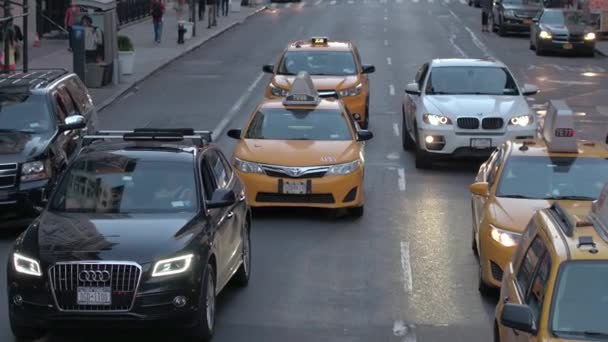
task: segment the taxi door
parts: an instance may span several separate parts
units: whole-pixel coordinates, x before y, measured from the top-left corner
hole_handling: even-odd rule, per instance
[[[547,282],[551,269],[551,256],[541,235],[537,233],[536,225],[534,219],[532,219],[522,240],[522,244],[518,248],[510,269],[503,281],[499,306],[497,313],[497,319],[500,320],[500,314],[503,305],[507,303],[528,305],[533,313],[536,328],[538,329],[541,322],[542,308],[547,286]],[[537,336],[510,328],[502,326],[500,330],[500,341],[505,342],[539,341]]]
[[[504,148],[499,146],[499,149],[492,153],[492,154],[486,163],[481,167],[475,180],[475,182],[487,182],[489,185],[490,192],[488,197],[484,197],[475,195],[472,195],[472,203],[473,237],[475,240],[477,246],[479,246],[479,227],[483,220],[486,212],[487,204],[493,199],[495,192],[494,186],[497,181],[499,174],[498,172],[503,163],[504,157]]]

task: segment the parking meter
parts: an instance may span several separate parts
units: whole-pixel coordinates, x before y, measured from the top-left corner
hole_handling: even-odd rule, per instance
[[[81,80],[85,81],[86,65],[86,60],[85,37],[85,31],[84,26],[76,25],[72,27],[72,34],[73,66],[74,73],[78,75]]]

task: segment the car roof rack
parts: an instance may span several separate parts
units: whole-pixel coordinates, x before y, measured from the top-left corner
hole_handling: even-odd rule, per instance
[[[12,71],[8,73],[0,73],[0,88],[5,87],[12,87],[27,86],[36,88],[48,84],[69,73],[67,69],[58,68],[56,69],[28,69],[28,71],[20,70]]]
[[[196,145],[203,146],[212,142],[212,131],[198,131],[191,128],[138,128],[131,130],[101,130],[92,135],[83,136],[83,145],[87,145],[95,141],[113,139],[120,139],[124,141],[134,141],[177,142],[190,140]]]

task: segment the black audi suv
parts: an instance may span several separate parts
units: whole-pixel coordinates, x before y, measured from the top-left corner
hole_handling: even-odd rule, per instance
[[[250,274],[250,243],[251,215],[242,184],[222,152],[210,143],[210,132],[196,132],[190,129],[138,129],[133,131],[107,131],[83,138],[83,147],[69,165],[40,216],[17,238],[10,252],[7,273],[10,325],[15,336],[35,338],[42,335],[51,327],[97,324],[126,324],[129,328],[167,322],[198,339],[209,340],[214,333],[216,295],[232,280],[238,285],[247,286]]]

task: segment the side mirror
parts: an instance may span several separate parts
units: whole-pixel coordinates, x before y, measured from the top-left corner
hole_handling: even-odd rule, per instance
[[[239,140],[241,139],[242,130],[240,129],[232,129],[227,132],[227,136],[228,136],[231,138]]]
[[[270,74],[274,73],[274,65],[270,64],[266,65],[264,65],[262,69],[264,71],[262,72],[268,73],[272,73]]]
[[[529,84],[525,84],[523,88],[522,89],[522,94],[525,96],[531,96],[537,94],[539,91],[538,87],[534,85]]]
[[[357,141],[364,141],[371,140],[373,137],[373,133],[367,130],[362,130],[358,131]]]
[[[503,308],[503,310],[500,318],[503,325],[510,328],[520,331],[532,334],[536,334],[537,330],[535,326],[534,317],[531,310],[527,305],[523,305],[510,303],[506,303]]]
[[[539,19],[535,17],[535,18],[532,19],[532,22],[537,23],[539,22]]]
[[[367,74],[374,73],[375,71],[375,66],[371,65],[362,65],[362,74]]]
[[[233,191],[226,189],[217,189],[213,194],[211,200],[206,203],[207,208],[211,209],[215,208],[219,208],[226,207],[232,205],[236,202],[236,197]]]
[[[488,197],[489,195],[489,184],[486,182],[478,182],[471,185],[470,185],[469,189],[472,194],[484,197]]]
[[[420,95],[421,93],[419,87],[417,83],[411,83],[406,86],[405,91],[407,94],[414,95]]]
[[[60,124],[58,128],[60,132],[63,132],[76,129],[80,129],[86,127],[86,121],[84,117],[80,115],[74,115],[66,118],[64,124]]]

